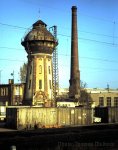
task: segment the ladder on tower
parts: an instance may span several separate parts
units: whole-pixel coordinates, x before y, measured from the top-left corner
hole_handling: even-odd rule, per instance
[[[52,94],[53,92],[52,98],[53,96],[53,105],[55,108],[56,104],[56,98],[59,94],[59,79],[58,64],[58,52],[57,47],[55,47],[53,53],[53,79],[52,83],[53,87],[53,91]],[[56,41],[57,39],[57,26],[50,27],[53,29],[53,35]]]

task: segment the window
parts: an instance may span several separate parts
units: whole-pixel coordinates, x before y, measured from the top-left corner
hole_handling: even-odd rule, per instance
[[[0,93],[1,96],[5,96],[6,94],[6,88],[1,88],[1,95]]]
[[[1,88],[1,96],[3,96],[3,88]]]
[[[52,88],[51,84],[51,80],[49,80],[49,82],[50,90]]]
[[[99,97],[99,106],[104,106],[104,97]]]
[[[0,97],[1,95],[1,87],[0,89]]]
[[[50,66],[48,66],[48,70],[49,74],[51,73]]]
[[[15,95],[20,95],[20,86],[16,86]]]
[[[39,80],[39,89],[42,89],[42,80]]]
[[[6,95],[8,95],[8,88],[6,88]]]
[[[30,75],[32,72],[32,65],[30,68]]]
[[[107,106],[110,107],[111,105],[111,97],[107,97]]]
[[[114,97],[114,106],[118,107],[118,97]]]
[[[40,64],[39,69],[39,74],[42,74],[42,66]]]
[[[30,90],[31,86],[31,80],[29,80],[29,87],[28,87]]]
[[[4,97],[6,94],[6,88],[4,88]]]

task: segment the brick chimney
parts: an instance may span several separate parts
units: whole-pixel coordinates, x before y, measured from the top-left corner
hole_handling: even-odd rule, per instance
[[[74,98],[79,99],[80,95],[80,73],[79,68],[78,53],[78,38],[77,23],[77,8],[76,6],[72,6],[72,21],[71,36],[71,67],[70,78],[69,82],[70,82],[69,92],[69,96],[70,98]]]

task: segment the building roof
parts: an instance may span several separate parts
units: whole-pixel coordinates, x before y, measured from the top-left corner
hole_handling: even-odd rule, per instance
[[[109,93],[107,92],[112,93],[118,93],[118,89],[112,89],[98,88],[86,88],[82,90],[86,90],[87,93],[97,93],[95,94],[100,93]],[[67,93],[68,95],[69,89],[67,88],[61,88],[60,90],[59,88],[59,93],[60,91],[59,95],[62,95]]]
[[[33,27],[39,26],[40,25],[44,25],[46,28],[47,25],[41,20],[36,21],[33,25]]]
[[[47,30],[46,26],[48,26],[41,20],[39,20],[33,24],[33,27],[26,35],[22,40],[21,43],[25,48],[28,53],[29,53],[29,49],[31,53],[36,52],[34,51],[39,52],[44,52],[44,48],[45,50],[45,51],[50,53],[50,49],[52,54],[52,51],[54,48],[58,43],[57,39],[55,39],[55,38],[51,32]]]
[[[118,93],[118,89],[114,89],[100,88],[86,88],[87,93],[109,93],[107,92],[112,93]]]
[[[39,20],[33,24],[33,27],[31,31],[29,32],[28,33],[25,37],[24,39],[24,43],[26,41],[34,41],[39,40],[37,41],[41,40],[39,41],[45,41],[43,40],[48,41],[55,41],[54,37],[51,32],[48,31],[46,27],[47,25],[41,20]]]

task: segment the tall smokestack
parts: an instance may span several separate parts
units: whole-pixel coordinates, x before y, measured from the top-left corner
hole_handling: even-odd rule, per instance
[[[72,98],[77,98],[77,100],[80,96],[80,73],[79,69],[78,54],[78,39],[77,24],[77,8],[76,6],[72,6],[72,21],[71,36],[71,67],[70,78],[69,83],[70,81],[69,93],[69,97]]]

